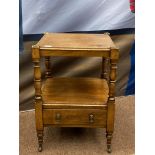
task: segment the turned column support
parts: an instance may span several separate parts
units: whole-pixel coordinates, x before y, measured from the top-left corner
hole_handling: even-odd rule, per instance
[[[107,139],[107,152],[110,153],[111,153],[112,149],[111,148],[111,144],[112,136],[114,129],[114,124],[115,108],[115,90],[116,76],[117,64],[119,53],[118,54],[118,49],[111,49],[110,66],[109,83],[109,93],[108,104],[107,121],[106,135]]]
[[[42,151],[43,137],[43,130],[37,130],[38,144],[38,151],[41,152]]]
[[[107,58],[103,58],[102,56],[102,68],[101,77],[102,79],[106,79],[107,81],[108,77],[108,69],[109,59]]]
[[[41,97],[41,73],[40,62],[40,58],[39,47],[35,45],[36,46],[32,46],[32,59],[34,66],[34,80],[35,94],[35,100],[40,99]]]
[[[45,58],[45,64],[46,70],[45,77],[47,78],[51,77],[51,69],[50,58],[51,57],[47,56]]]
[[[108,132],[106,133],[107,143],[107,152],[110,153],[112,152],[111,146],[112,134],[113,133]]]
[[[34,79],[35,95],[35,112],[36,126],[38,141],[39,146],[38,149],[40,151],[42,151],[43,135],[43,128],[42,111],[42,104],[41,87],[41,73],[40,62],[40,58],[39,47],[35,45],[36,46],[32,46],[32,58],[34,66]]]

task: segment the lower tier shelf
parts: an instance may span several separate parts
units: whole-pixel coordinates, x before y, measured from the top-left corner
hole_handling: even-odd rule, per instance
[[[76,107],[82,108],[89,107],[89,108],[93,107],[94,108],[103,107],[107,105],[108,96],[109,90],[108,85],[106,80],[97,78],[47,78],[42,87],[43,108],[78,108]]]

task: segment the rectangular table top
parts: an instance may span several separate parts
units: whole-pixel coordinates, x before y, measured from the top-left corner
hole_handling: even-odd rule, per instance
[[[93,50],[100,49],[106,49],[115,48],[115,46],[112,40],[109,35],[105,33],[106,34],[91,34],[67,33],[46,33],[37,44],[40,48],[47,48],[51,50],[54,49],[73,49],[71,50],[78,49],[89,49]]]

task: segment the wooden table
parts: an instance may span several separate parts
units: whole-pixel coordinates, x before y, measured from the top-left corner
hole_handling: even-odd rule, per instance
[[[36,45],[32,46],[32,58],[34,65],[34,76],[35,98],[35,105],[36,127],[38,139],[39,146],[38,150],[42,151],[43,136],[43,132],[44,126],[48,126],[50,125],[58,127],[91,127],[106,128],[107,146],[107,150],[110,154],[111,150],[111,141],[114,128],[115,97],[116,67],[119,55],[119,51],[114,44],[110,37],[108,33],[102,34],[85,34],[63,33],[46,33]],[[51,73],[50,62],[50,56],[65,56],[72,57],[70,56],[91,57],[102,57],[102,65],[101,78],[81,78],[73,78],[69,77],[65,78],[61,77],[52,77]],[[42,82],[41,77],[41,72],[40,61],[41,57],[45,57],[46,74],[46,79],[44,83]]]

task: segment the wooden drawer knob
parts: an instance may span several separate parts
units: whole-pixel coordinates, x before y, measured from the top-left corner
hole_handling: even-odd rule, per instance
[[[89,122],[92,123],[94,122],[94,116],[95,115],[91,114],[89,116]]]
[[[55,120],[58,122],[62,121],[61,120],[61,114],[60,113],[56,113]]]

